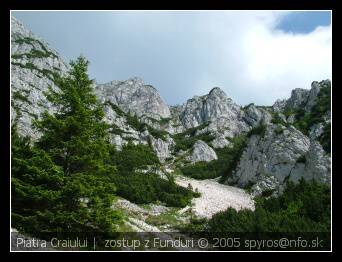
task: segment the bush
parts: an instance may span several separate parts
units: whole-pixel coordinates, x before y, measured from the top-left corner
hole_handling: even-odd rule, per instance
[[[280,117],[279,113],[275,113],[273,116],[272,121],[271,119],[271,123],[276,124],[285,125],[283,126],[288,126],[288,124]]]
[[[331,150],[331,122],[324,127],[322,135],[319,137],[319,141],[321,144],[323,148],[326,152],[330,154]]]
[[[257,201],[255,211],[247,210],[237,211],[231,208],[223,212],[214,215],[208,224],[208,232],[255,232],[255,234],[262,232],[293,232],[297,233],[302,232],[330,232],[330,190],[328,186],[314,181],[308,182],[301,180],[299,184],[295,185],[293,183],[289,183],[283,194],[279,197],[269,197],[271,198],[260,197]]]
[[[274,131],[275,133],[275,134],[279,135],[283,133],[284,130],[283,129],[281,126],[277,126]]]
[[[259,124],[258,126],[254,127],[247,133],[247,137],[250,137],[254,135],[257,135],[261,137],[264,137],[266,130],[266,125],[264,124]]]
[[[136,145],[130,142],[123,146],[121,151],[116,150],[113,146],[111,149],[110,153],[112,164],[116,166],[120,174],[129,174],[136,169],[142,169],[152,165],[160,166],[160,162],[157,156],[149,146],[140,144]]]
[[[152,126],[147,126],[147,128],[150,134],[154,137],[158,139],[159,138],[165,141],[166,141],[166,137],[168,134],[168,132],[161,130],[156,129],[151,127]]]
[[[296,162],[299,163],[304,163],[305,165],[306,161],[306,156],[305,155],[301,155],[297,160]]]
[[[145,174],[137,173],[131,173],[129,174],[119,174],[114,178],[114,182],[117,188],[117,193],[118,195],[138,204],[143,204],[159,202],[164,202],[167,206],[180,207],[184,207],[189,204],[192,198],[198,195],[185,188],[181,187],[176,184],[161,178],[156,174],[150,173]]]
[[[137,204],[152,203],[159,201],[166,203],[168,206],[185,207],[193,197],[197,196],[197,194],[175,184],[173,179],[166,180],[151,172],[147,173],[140,173],[135,170],[148,168],[150,166],[160,167],[160,162],[156,155],[149,146],[143,145],[136,145],[129,143],[123,147],[122,150],[118,151],[113,147],[111,150],[111,163],[117,167],[119,173],[112,179],[117,188],[117,194],[122,197],[127,199]]]

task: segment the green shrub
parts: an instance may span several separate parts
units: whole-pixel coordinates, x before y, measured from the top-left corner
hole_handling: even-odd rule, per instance
[[[325,151],[330,154],[331,150],[331,123],[330,123],[326,125],[325,124],[322,135],[319,137],[319,141]]]
[[[117,193],[118,195],[138,204],[152,203],[159,201],[163,202],[170,206],[183,207],[187,205],[192,198],[197,196],[197,194],[179,186],[175,183],[173,179],[166,180],[161,178],[156,174],[151,172],[147,173],[139,173],[138,169],[145,169],[152,166],[159,168],[160,164],[159,159],[149,146],[139,144],[138,146],[128,142],[128,144],[123,146],[122,150],[118,151],[114,148],[112,148],[110,153],[111,157],[111,163],[117,167],[118,173],[113,180],[113,181],[117,188]]]
[[[281,126],[277,126],[274,130],[275,134],[279,135],[283,133],[284,130],[283,129]]]
[[[166,141],[166,137],[168,134],[168,132],[161,130],[156,129],[151,127],[152,126],[147,126],[147,128],[150,134],[154,137],[158,139],[159,138],[165,141]]]
[[[254,234],[265,232],[293,232],[297,233],[302,232],[330,232],[330,190],[328,186],[314,181],[308,182],[301,180],[299,184],[288,183],[287,187],[282,195],[278,197],[267,197],[263,196],[258,198],[255,211],[247,210],[237,211],[231,208],[215,215],[209,221],[207,231],[212,232],[255,232]],[[272,192],[268,192],[268,196]]]
[[[30,102],[27,96],[28,95],[26,92],[25,96],[23,93],[22,95],[23,91],[19,92],[21,91],[14,91],[12,94],[12,99],[15,100],[21,100],[19,101],[25,102],[29,104],[32,104],[31,101]]]
[[[257,135],[261,137],[265,137],[264,136],[266,132],[266,125],[264,124],[259,124],[258,126],[254,127],[247,133],[247,137],[250,137],[254,135]]]
[[[301,155],[297,160],[296,162],[299,163],[304,163],[305,165],[306,161],[306,156],[305,155]]]
[[[168,122],[172,120],[172,118],[162,118],[159,120],[159,124],[162,125],[164,125],[168,123]]]
[[[279,113],[275,113],[273,116],[273,117],[271,121],[271,123],[281,125],[288,126],[288,124],[280,117]]]
[[[116,176],[113,181],[117,188],[117,193],[118,195],[138,204],[143,204],[161,202],[165,203],[167,206],[180,207],[184,207],[189,204],[192,198],[198,196],[197,194],[185,188],[181,187],[176,184],[161,178],[156,174],[150,173],[137,173],[133,172],[128,174],[126,173],[124,174],[119,172],[119,175]]]
[[[120,174],[129,174],[136,169],[143,169],[154,165],[159,166],[160,164],[159,159],[149,146],[140,144],[136,145],[130,142],[123,146],[121,151],[118,151],[113,147],[110,152],[111,159],[112,163],[116,166]]]
[[[34,43],[38,43],[43,51],[32,49],[30,53],[27,53],[18,55],[16,55],[21,57],[21,56],[25,55],[30,58],[34,58],[47,57],[51,56],[57,58],[57,55],[47,50],[44,44],[37,39],[32,38],[28,37],[24,37],[16,40],[14,42],[21,44],[25,43],[30,45],[34,48],[35,48],[33,44]]]

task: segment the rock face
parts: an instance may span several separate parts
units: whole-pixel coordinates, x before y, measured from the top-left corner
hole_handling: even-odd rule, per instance
[[[216,152],[204,142],[200,140],[198,140],[194,145],[190,156],[188,156],[187,160],[191,161],[193,163],[204,161],[204,162],[208,162],[214,160],[218,159],[217,158]]]
[[[314,179],[326,183],[330,183],[330,158],[324,152],[320,144],[314,141],[310,143],[310,139],[292,126],[287,128],[274,125],[270,125],[263,138],[255,134],[251,137],[241,158],[237,168],[232,177],[228,179],[228,183],[236,184],[241,187],[253,185],[252,190],[253,194],[258,195],[267,190],[281,191],[287,180],[297,182],[302,178],[306,180]]]
[[[42,112],[46,110],[51,111],[53,110],[52,106],[46,99],[43,92],[47,90],[48,86],[55,88],[54,77],[54,73],[66,74],[68,67],[54,50],[49,47],[48,44],[28,30],[16,19],[12,15],[11,20],[11,108],[11,122],[17,121],[18,130],[21,134],[35,138],[39,136],[31,126],[32,119],[39,118]]]
[[[113,81],[109,83],[105,84],[97,85],[95,90],[101,102],[109,101],[119,106],[123,111],[128,112],[135,114],[139,116],[146,115],[156,119],[167,118],[171,116],[170,111],[168,107],[160,96],[158,92],[155,88],[150,85],[144,84],[143,80],[139,78],[135,77],[124,81]]]
[[[298,88],[292,90],[290,99],[284,100],[278,100],[274,103],[273,107],[274,111],[278,112],[282,112],[289,109],[297,109],[301,108],[305,109],[306,112],[309,112],[313,106],[316,102],[316,99],[322,87],[326,86],[331,84],[330,80],[324,80],[320,82],[315,81],[311,83],[311,90]]]
[[[158,138],[156,139],[152,136],[150,136],[150,138],[151,144],[159,159],[163,162],[168,158],[171,157],[172,147],[174,146],[174,142],[172,138],[169,136],[168,135],[165,141],[162,139]]]
[[[272,118],[270,112],[265,109],[256,107],[254,104],[250,104],[245,110],[245,113],[243,119],[251,126],[256,126],[260,124],[268,124],[271,122]]]
[[[211,142],[211,144],[213,147],[214,148],[223,148],[231,145],[231,144],[228,139],[227,141],[226,136],[218,134],[215,139]]]
[[[305,89],[295,88],[297,89],[292,90],[291,95],[291,97],[287,100],[286,104],[286,108],[292,108],[294,109],[299,108],[306,104],[308,100],[310,91]]]
[[[237,105],[219,88],[215,87],[210,91],[208,95],[202,96],[196,96],[186,102],[183,106],[180,116],[181,121],[186,128],[195,127],[199,125],[209,121],[214,122],[221,119],[230,124],[234,127],[239,125],[242,120],[241,107]]]

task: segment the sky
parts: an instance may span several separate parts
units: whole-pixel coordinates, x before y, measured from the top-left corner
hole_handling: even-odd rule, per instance
[[[105,12],[95,11],[79,12],[13,11],[12,14],[36,34],[48,42],[50,46],[58,52],[66,62],[82,54],[90,61],[89,74],[98,83],[104,83],[114,80],[125,80],[132,77],[141,77],[146,84],[153,85],[169,105],[181,104],[193,96],[206,94],[214,87],[219,87],[238,104],[245,105],[252,103],[259,105],[272,105],[276,99],[288,98],[295,87],[309,89],[312,82],[331,78],[332,70],[332,48],[331,15],[330,11],[298,11],[294,12],[274,11],[115,11]]]

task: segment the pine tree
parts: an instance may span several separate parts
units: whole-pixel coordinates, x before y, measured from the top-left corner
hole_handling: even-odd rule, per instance
[[[50,87],[48,92],[46,92],[47,99],[57,108],[56,114],[51,114],[46,111],[43,115],[42,120],[37,122],[36,126],[43,135],[38,143],[39,147],[48,152],[53,158],[57,164],[63,166],[63,171],[65,176],[69,176],[76,173],[88,172],[91,170],[98,171],[102,167],[103,160],[108,159],[108,126],[102,120],[104,114],[102,106],[97,100],[96,96],[92,92],[92,83],[87,74],[88,61],[80,56],[77,60],[70,63],[71,69],[68,76],[56,78],[56,82],[60,90],[54,90]]]
[[[75,61],[70,61],[71,68],[66,76],[58,76],[55,80],[58,89],[50,88],[45,94],[47,98],[56,109],[55,113],[44,112],[40,120],[35,121],[34,125],[41,134],[40,138],[31,149],[28,143],[17,139],[18,150],[16,144],[12,149],[12,187],[15,187],[13,205],[18,215],[17,226],[28,229],[33,228],[32,223],[35,222],[37,228],[42,227],[47,230],[62,232],[82,232],[86,231],[111,232],[115,230],[114,226],[121,221],[120,214],[112,210],[111,206],[115,195],[114,177],[117,173],[115,166],[110,164],[109,152],[108,125],[103,121],[104,113],[102,106],[93,93],[92,82],[87,75],[88,61],[82,56]],[[28,194],[36,195],[40,202],[29,198]],[[28,216],[32,217],[27,224]],[[47,204],[41,205],[42,201]],[[25,198],[27,200],[24,207]]]

